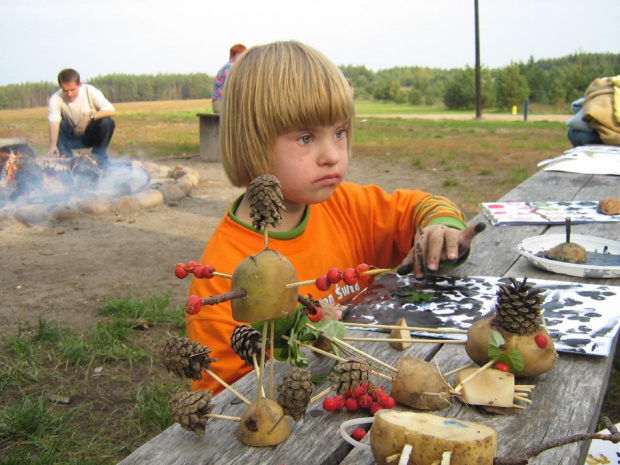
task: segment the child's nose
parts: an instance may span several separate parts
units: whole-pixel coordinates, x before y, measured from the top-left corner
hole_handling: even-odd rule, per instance
[[[340,161],[341,153],[341,149],[334,142],[330,141],[323,144],[319,160],[320,164],[335,164]]]

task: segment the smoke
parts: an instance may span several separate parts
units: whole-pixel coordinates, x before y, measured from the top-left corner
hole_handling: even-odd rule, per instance
[[[146,170],[142,162],[126,158],[118,158],[110,159],[104,170],[89,156],[75,157],[71,159],[54,159],[23,156],[22,161],[11,185],[0,190],[0,210],[11,211],[26,205],[39,204],[51,207],[62,204],[70,206],[78,204],[85,200],[99,197],[116,198],[135,193],[148,187],[151,181],[151,176]]]

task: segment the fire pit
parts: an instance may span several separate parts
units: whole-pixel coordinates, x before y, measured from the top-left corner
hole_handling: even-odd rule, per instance
[[[100,167],[88,153],[77,154],[73,159],[37,157],[24,140],[0,140],[0,221],[7,222],[12,218],[29,226],[48,220],[65,220],[74,218],[81,214],[101,214],[109,211],[122,212],[133,211],[179,200],[188,195],[198,182],[198,172],[181,167],[167,168],[151,163],[125,159],[111,158],[105,168]]]

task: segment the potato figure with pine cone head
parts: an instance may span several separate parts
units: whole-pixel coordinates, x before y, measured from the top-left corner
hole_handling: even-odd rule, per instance
[[[504,352],[509,354],[516,350],[521,352],[523,360],[523,368],[514,371],[514,375],[525,377],[539,375],[549,370],[554,364],[557,357],[553,342],[548,332],[539,322],[542,301],[541,290],[526,284],[527,278],[520,282],[510,277],[511,284],[501,285],[497,293],[495,313],[474,322],[468,331],[467,337],[466,350],[470,358],[481,366],[489,362],[489,341],[493,331],[499,332],[506,342],[500,349]]]
[[[265,234],[265,249],[253,255],[246,257],[236,268],[232,276],[231,290],[242,289],[246,291],[247,297],[233,300],[231,303],[234,320],[241,322],[254,323],[280,317],[287,317],[296,310],[298,293],[296,288],[287,288],[286,284],[297,281],[297,273],[291,262],[284,256],[277,251],[267,248],[267,225],[276,226],[282,218],[281,209],[284,208],[280,182],[274,175],[262,175],[253,180],[248,190],[248,195],[254,227],[259,231],[263,230]]]

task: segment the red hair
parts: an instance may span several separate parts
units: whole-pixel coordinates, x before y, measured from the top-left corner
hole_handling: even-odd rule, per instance
[[[244,45],[240,44],[236,44],[232,46],[230,50],[230,58],[233,58],[235,55],[240,54],[246,51],[247,49]]]

